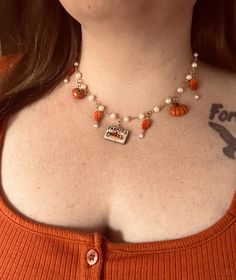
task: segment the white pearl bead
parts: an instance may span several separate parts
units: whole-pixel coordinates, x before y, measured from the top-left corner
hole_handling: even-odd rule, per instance
[[[145,117],[146,116],[142,113],[140,114],[139,115],[139,119],[144,119]]]
[[[117,115],[115,114],[117,113],[111,113],[110,116],[111,119],[115,119]]]
[[[155,106],[153,109],[155,113],[156,111],[156,113],[160,111],[160,107],[159,106]]]
[[[78,67],[79,65],[78,61],[77,63],[76,61],[74,64],[75,67]]]
[[[94,128],[98,128],[98,124],[96,124],[98,123],[94,124]]]
[[[165,99],[165,103],[168,104],[170,104],[172,102],[172,98],[170,97],[169,97]]]
[[[130,120],[128,116],[127,116],[122,119],[126,122],[129,122]]]
[[[80,89],[85,90],[87,87],[87,85],[85,84],[80,84],[79,87]]]
[[[139,134],[139,138],[141,139],[145,136],[142,134],[143,133]]]
[[[177,90],[178,93],[183,93],[184,91],[185,90],[181,87],[177,88]]]
[[[89,95],[88,97],[89,101],[91,101],[95,100],[95,96],[93,95]]]
[[[188,74],[186,77],[187,80],[191,80],[192,79],[192,75]]]
[[[76,77],[77,79],[81,78],[82,74],[81,76],[81,73],[76,73]]]
[[[195,99],[199,99],[200,97],[197,93],[194,97]]]
[[[194,53],[194,57],[198,58],[196,57],[198,57],[198,53]]]
[[[104,111],[104,106],[103,105],[99,105],[98,108],[99,111]]]
[[[64,79],[64,83],[68,83],[70,81],[68,79]]]
[[[192,63],[192,68],[197,68],[198,66],[199,65],[195,62]]]

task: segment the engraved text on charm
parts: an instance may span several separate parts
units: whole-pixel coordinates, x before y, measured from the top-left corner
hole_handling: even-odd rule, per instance
[[[129,131],[128,130],[121,127],[120,126],[110,125],[107,129],[105,133],[104,138],[111,141],[119,143],[124,144],[126,140],[129,133]]]

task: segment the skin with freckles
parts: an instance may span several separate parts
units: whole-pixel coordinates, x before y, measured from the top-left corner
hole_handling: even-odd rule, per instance
[[[99,129],[94,129],[92,115],[94,109],[93,105],[83,99],[78,102],[68,96],[74,86],[74,75],[68,84],[61,84],[46,97],[25,108],[12,119],[8,125],[2,155],[2,184],[8,200],[23,214],[35,220],[48,224],[69,227],[85,232],[99,231],[113,242],[147,242],[185,237],[206,229],[222,217],[229,207],[236,189],[235,160],[233,156],[236,133],[235,118],[231,117],[226,121],[224,116],[236,111],[236,75],[208,65],[200,60],[198,72],[200,100],[195,100],[191,91],[185,91],[180,100],[189,107],[189,113],[179,118],[172,118],[165,110],[154,116],[152,126],[143,140],[137,139],[140,132],[140,122],[130,122],[124,126],[131,131],[132,135],[127,145],[116,144],[103,139],[105,129],[111,122],[110,118],[105,119]],[[93,94],[112,111],[118,112],[122,115],[136,115],[160,103],[178,87],[185,77],[192,59],[190,36],[193,1],[185,0],[170,0],[104,1],[61,0],[62,4],[71,15],[82,24],[82,49],[80,67],[84,80]],[[230,145],[225,154],[223,148]],[[223,130],[224,136],[219,135]]]

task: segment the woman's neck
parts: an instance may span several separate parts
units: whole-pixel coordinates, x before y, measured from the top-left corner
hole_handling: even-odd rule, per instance
[[[130,21],[120,18],[110,19],[99,22],[89,21],[82,25],[82,43],[80,67],[85,82],[88,86],[91,93],[97,96],[101,103],[109,107],[110,110],[124,115],[136,115],[153,107],[151,106],[161,104],[164,98],[172,94],[179,85],[183,82],[188,71],[192,60],[192,53],[190,37],[191,33],[192,13],[192,9],[191,5],[184,7],[177,7],[175,3],[175,9],[165,8],[163,4],[163,10],[143,10],[137,20],[131,18]]]

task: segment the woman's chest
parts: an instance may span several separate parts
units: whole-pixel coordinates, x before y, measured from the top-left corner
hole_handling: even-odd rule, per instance
[[[116,144],[103,139],[104,129],[92,130],[92,126],[83,128],[66,126],[66,122],[59,125],[52,120],[48,123],[45,121],[39,122],[31,132],[18,135],[18,141],[13,149],[11,143],[16,136],[13,128],[6,141],[3,153],[2,170],[2,182],[5,193],[10,203],[23,214],[37,221],[49,224],[75,228],[80,231],[90,232],[99,231],[115,242],[141,242],[176,238],[189,235],[200,231],[208,227],[222,217],[230,205],[236,185],[235,168],[235,160],[229,158],[222,150],[226,144],[213,128],[208,124],[209,119],[204,122],[198,118],[195,123],[192,118],[179,120],[167,121],[163,119],[158,121],[142,140],[138,139],[138,127],[135,127],[127,145]],[[30,127],[30,123],[26,117],[24,127]],[[231,134],[236,133],[235,127],[231,126]]]

